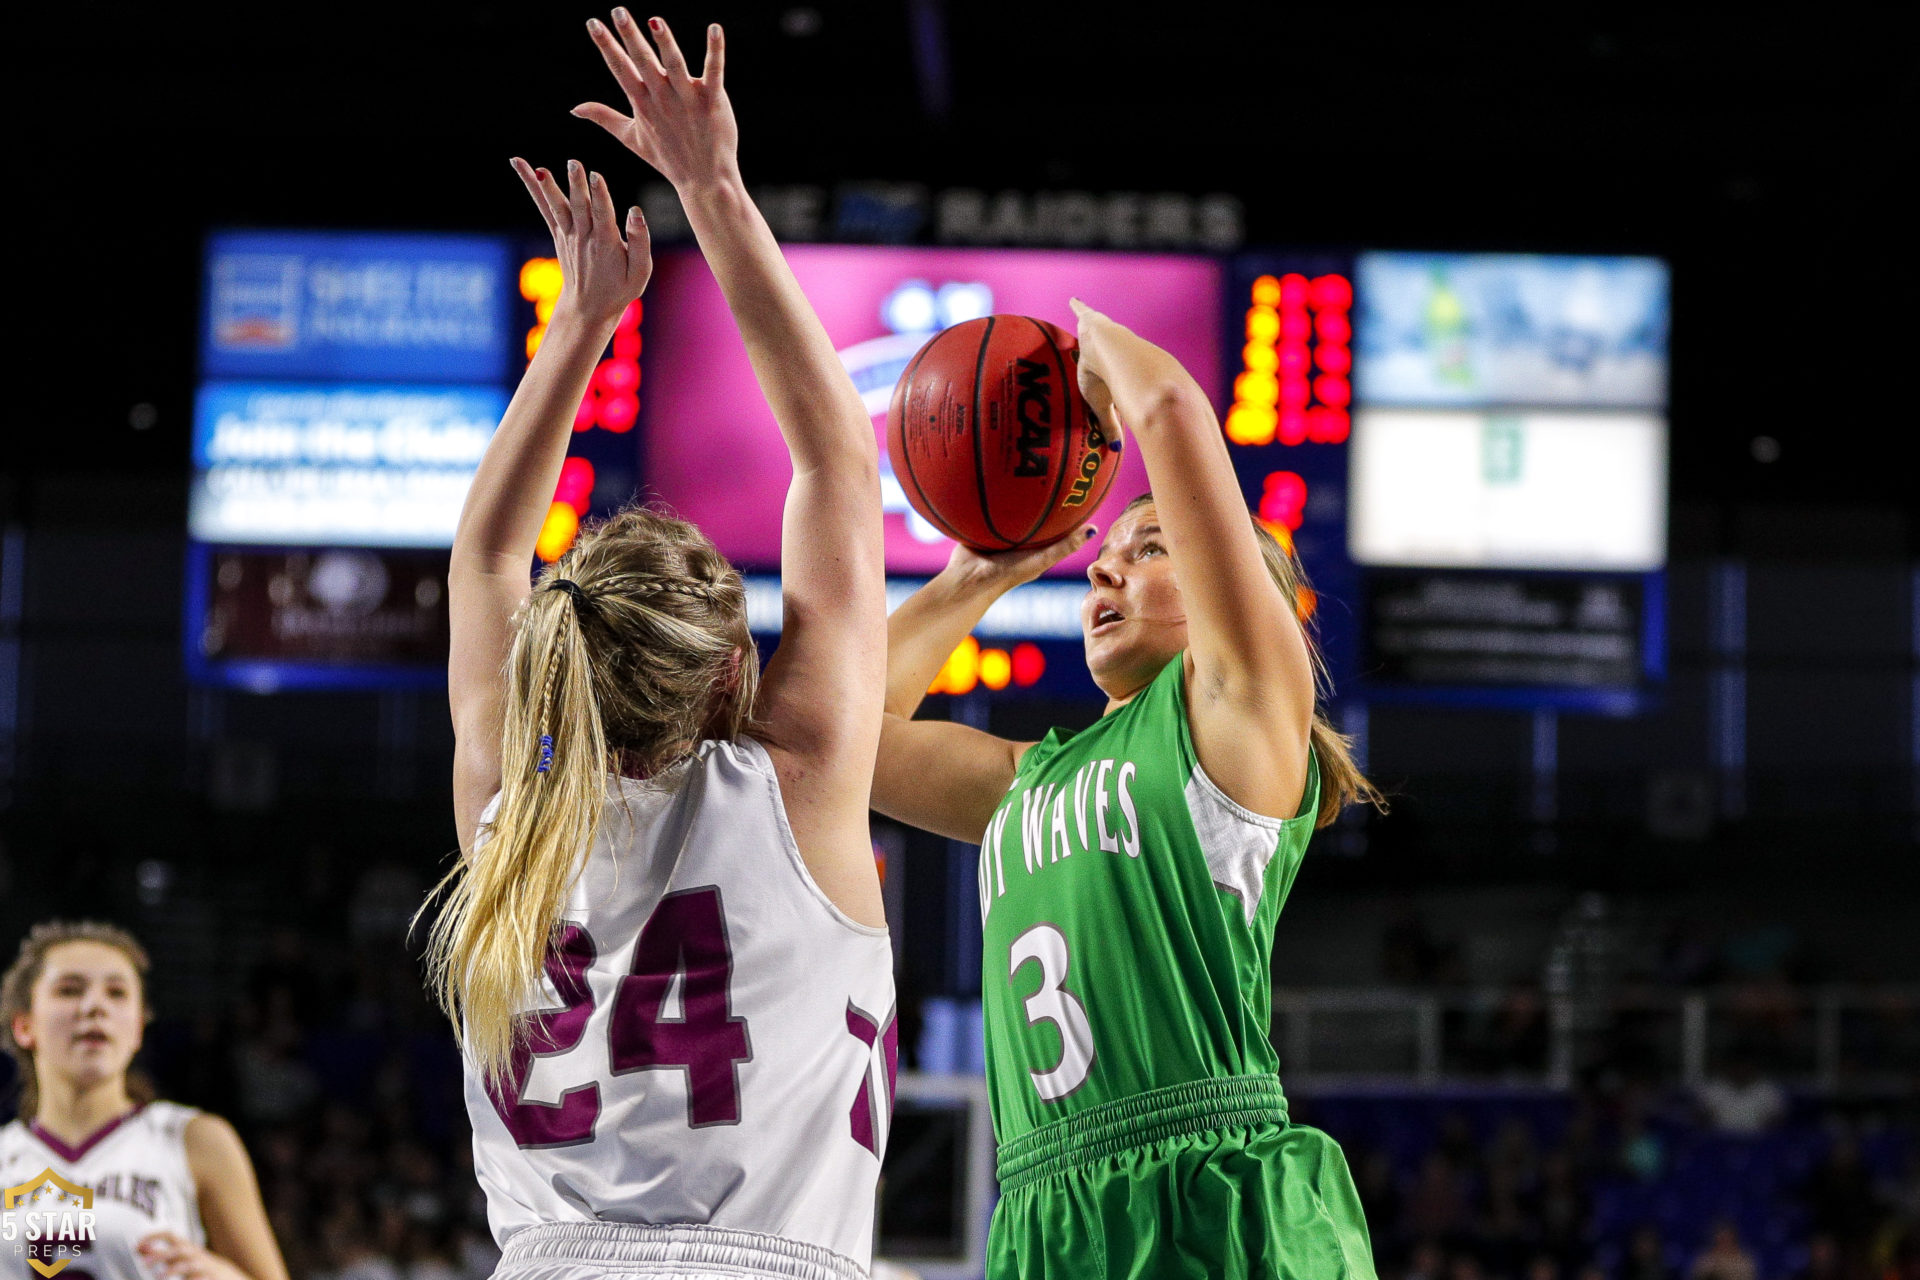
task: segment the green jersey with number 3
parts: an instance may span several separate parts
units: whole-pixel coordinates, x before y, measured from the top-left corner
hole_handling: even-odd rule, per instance
[[[996,1136],[1001,1143],[1091,1108],[1163,1087],[1216,1078],[1276,1072],[1277,1058],[1267,1034],[1271,1016],[1269,959],[1277,920],[1314,828],[1320,777],[1313,761],[1297,816],[1285,820],[1254,814],[1225,796],[1200,767],[1190,733],[1180,657],[1125,706],[1078,733],[1055,730],[1024,755],[1014,783],[986,829],[979,871],[984,930],[982,983],[989,1083]]]

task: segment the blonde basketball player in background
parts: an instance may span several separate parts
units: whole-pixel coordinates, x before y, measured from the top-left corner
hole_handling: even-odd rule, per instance
[[[0,1131],[0,1188],[42,1183],[48,1172],[93,1193],[94,1241],[61,1271],[75,1280],[148,1280],[155,1276],[194,1280],[287,1280],[288,1273],[268,1223],[251,1162],[231,1124],[215,1115],[154,1099],[151,1084],[129,1069],[150,1018],[145,989],[149,958],[131,934],[106,924],[46,922],[32,928],[0,982],[0,1017],[20,1080],[18,1117]],[[45,1211],[53,1202],[43,1198],[31,1206]]]
[[[732,312],[795,463],[783,530],[783,641],[761,678],[739,574],[696,527],[654,511],[630,509],[591,529],[529,589],[528,569],[595,362],[652,270],[646,228],[637,208],[620,224],[603,178],[570,163],[565,192],[546,171],[514,163],[551,229],[566,282],[542,343],[476,474],[457,529],[450,574],[456,822],[464,855],[431,938],[430,964],[444,1003],[463,1029],[476,1166],[511,1280],[627,1275],[866,1277],[895,1060],[891,958],[866,811],[882,708],[886,627],[876,440],[865,408],[740,180],[719,28],[708,29],[704,75],[694,78],[664,23],[651,22],[658,52],[621,11],[617,36],[596,21],[591,33],[630,101],[631,119],[599,104],[581,108],[672,182]]]

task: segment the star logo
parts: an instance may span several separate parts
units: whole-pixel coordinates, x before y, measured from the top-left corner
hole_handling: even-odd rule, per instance
[[[0,1192],[0,1208],[11,1210],[49,1200],[55,1204],[67,1204],[91,1210],[94,1197],[92,1189],[70,1181],[48,1167],[29,1180]],[[67,1267],[72,1258],[63,1258],[51,1264],[30,1256],[28,1262],[35,1272],[49,1280]]]

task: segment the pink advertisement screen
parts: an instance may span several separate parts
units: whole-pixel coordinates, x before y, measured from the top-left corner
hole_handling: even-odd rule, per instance
[[[1041,251],[797,245],[785,251],[800,284],[818,313],[871,414],[880,445],[888,570],[900,574],[932,574],[945,564],[952,544],[911,511],[888,465],[884,416],[895,384],[914,352],[940,327],[990,313],[1024,314],[1074,329],[1067,298],[1077,296],[1166,348],[1194,375],[1216,406],[1221,402],[1220,266],[1203,258]],[[760,392],[724,299],[697,250],[663,252],[645,298],[643,410],[646,483],[651,493],[700,526],[730,558],[745,568],[772,569],[779,563],[781,514],[791,470],[778,428]],[[1093,517],[1103,528],[1126,501],[1149,487],[1137,450],[1128,449],[1104,508]],[[1094,554],[1087,548],[1062,563],[1056,574],[1079,574]]]

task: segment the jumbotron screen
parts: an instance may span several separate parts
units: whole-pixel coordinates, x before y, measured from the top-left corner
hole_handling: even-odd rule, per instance
[[[1103,309],[1176,355],[1216,404],[1249,510],[1299,553],[1321,594],[1306,599],[1340,689],[1361,699],[1436,692],[1473,701],[1631,709],[1662,673],[1667,512],[1668,269],[1657,259],[1274,250],[1219,257],[1044,250],[798,245],[784,251],[863,401],[879,442],[890,601],[946,563],[952,544],[910,508],[886,461],[885,414],[897,381],[918,349],[942,328],[988,314],[1024,314],[1071,330],[1070,296]],[[545,245],[517,236],[248,231],[215,233],[207,244],[190,510],[186,661],[193,678],[257,689],[434,684],[444,676],[446,551],[474,469],[556,304],[561,276]],[[538,551],[543,560],[563,554],[583,521],[639,496],[662,500],[699,525],[748,575],[750,624],[770,642],[780,625],[781,522],[791,463],[722,295],[696,248],[662,247],[646,297],[627,311],[582,403]],[[997,604],[935,682],[937,692],[1037,688],[1055,696],[1089,695],[1076,612],[1091,547]],[[1128,448],[1098,523],[1149,486],[1140,450]]]
[[[1356,337],[1349,543],[1354,560],[1367,565],[1653,572],[1665,566],[1667,523],[1667,276],[1664,264],[1652,259],[1369,253],[1358,258],[1356,295],[1363,301]]]
[[[800,246],[787,249],[787,260],[834,343],[871,416],[880,445],[887,568],[893,574],[932,574],[945,564],[953,544],[911,509],[887,459],[885,414],[895,386],[914,353],[941,328],[993,313],[1029,315],[1073,331],[1070,296],[1109,311],[1177,356],[1216,401],[1221,389],[1221,264],[1209,258],[1014,250],[972,250],[845,246]],[[709,534],[724,553],[743,567],[773,569],[779,563],[782,502],[791,470],[787,453],[718,286],[696,250],[663,252],[646,298],[642,394],[644,473],[649,489]],[[1127,450],[1108,500],[1110,510],[1149,487],[1137,450]],[[1088,547],[1063,562],[1056,575],[1080,575],[1095,553]]]

